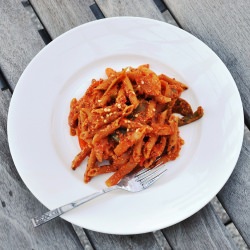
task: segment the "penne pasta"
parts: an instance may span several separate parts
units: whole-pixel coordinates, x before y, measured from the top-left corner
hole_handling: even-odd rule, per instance
[[[131,159],[128,163],[121,166],[106,182],[107,187],[108,186],[112,186],[118,183],[120,179],[121,179],[126,175],[132,171],[134,170],[137,165],[137,163],[133,161],[132,157]]]
[[[144,128],[137,128],[135,131],[131,132],[127,132],[127,135],[122,137],[119,143],[114,150],[115,154],[118,156],[122,155],[125,152],[137,142],[142,138],[145,133],[146,129],[146,128],[142,127]]]
[[[167,162],[177,158],[184,142],[180,137],[179,126],[185,125],[201,118],[204,114],[202,107],[198,107],[197,111],[193,112],[189,103],[180,97],[182,92],[187,89],[187,85],[163,74],[158,75],[150,69],[148,63],[135,68],[131,67],[127,67],[119,71],[110,68],[106,68],[107,79],[92,80],[91,84],[85,93],[79,100],[73,98],[70,104],[68,119],[68,124],[70,128],[70,135],[77,136],[81,151],[75,157],[72,162],[71,168],[74,170],[81,165],[84,160],[88,157],[84,177],[84,182],[88,182],[94,177],[102,174],[113,173],[106,181],[106,186],[111,186],[117,184],[121,178],[135,169],[146,167],[152,168],[159,162]]]
[[[131,103],[134,107],[135,109],[138,106],[139,102],[136,95],[131,82],[127,76],[126,76],[123,81],[124,85],[124,88],[126,96],[127,96]]]
[[[116,129],[120,127],[119,121],[120,123],[121,118],[119,118],[117,119],[113,122],[102,129],[99,130],[99,133],[96,133],[93,138],[92,144],[94,145],[103,138],[109,135],[110,134],[112,134]]]

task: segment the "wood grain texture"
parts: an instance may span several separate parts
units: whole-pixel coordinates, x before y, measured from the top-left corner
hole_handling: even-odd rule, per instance
[[[48,223],[42,227],[34,229],[30,219],[38,214],[45,212],[47,209],[41,205],[25,186],[19,177],[15,169],[9,150],[6,131],[7,123],[7,112],[11,96],[9,91],[0,92],[0,139],[0,149],[1,147],[0,156],[0,226],[0,249],[18,249],[22,250],[31,249],[83,249],[81,244],[72,227],[72,225],[60,219],[56,220],[52,223]]]
[[[250,48],[249,44],[250,38],[250,17],[249,13],[250,5],[250,1],[240,0],[219,0],[215,1],[205,0],[184,0],[180,1],[172,0],[164,0],[164,1],[182,27],[200,39],[212,49],[213,49],[226,65],[234,78],[240,92],[245,112],[246,123],[250,126],[250,69]]]
[[[143,17],[154,19],[167,22],[168,23],[177,26],[176,22],[175,21],[168,10],[165,10],[162,14],[156,5],[154,4],[153,0],[104,0],[106,1],[101,0],[97,0],[94,2],[96,2],[103,13],[106,17],[124,16],[128,16]]]
[[[233,223],[231,223],[226,226],[227,228],[227,229],[231,235],[233,240],[235,241],[236,245],[237,248],[241,250],[249,250],[249,248],[245,242],[242,238],[242,237]]]
[[[93,248],[85,232],[84,233],[84,229],[80,227],[73,224],[72,225],[82,245],[84,249],[85,250],[93,250]]]
[[[98,233],[91,231],[87,231],[87,234],[90,239],[96,250],[108,250],[112,249],[119,250],[131,250],[129,249],[138,250],[146,249],[155,250],[159,250],[161,249],[154,237],[153,238],[151,233],[146,234],[134,235],[112,235],[108,234]],[[166,249],[170,249],[165,246],[164,247]]]
[[[250,248],[250,134],[249,130],[245,127],[245,131],[242,149],[236,166],[230,178],[226,184],[218,194],[218,198],[224,207],[227,211],[230,217],[233,221],[238,230]]]
[[[38,33],[35,29],[20,0],[12,0],[8,1],[0,1],[0,65],[2,70],[6,77],[8,82],[13,90],[21,74],[24,70],[33,57],[44,47],[44,43]]]
[[[105,17],[126,16],[132,16],[145,17],[163,21],[165,21],[164,17],[163,16],[157,7],[154,3],[153,0],[98,0],[94,1],[96,2],[103,13]]]
[[[219,201],[216,195],[212,200],[211,199],[210,205],[211,203],[216,213],[220,219],[223,223],[224,224],[229,224],[231,221],[230,217],[228,215]]]
[[[211,204],[208,205],[191,217],[176,225],[162,230],[168,241],[173,249],[179,249],[186,250],[193,249],[191,250],[212,249],[237,249],[235,244],[232,239],[225,227],[215,213],[213,208]]]
[[[90,21],[95,20],[95,17],[91,11],[89,7],[91,4],[95,4],[93,0],[30,0],[31,3],[43,24],[50,35],[53,39],[65,32],[77,26]]]

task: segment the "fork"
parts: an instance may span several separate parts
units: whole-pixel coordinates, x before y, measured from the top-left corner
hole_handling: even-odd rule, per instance
[[[57,208],[53,210],[47,212],[40,216],[30,219],[35,227],[39,226],[77,207],[101,195],[114,190],[120,189],[128,191],[133,193],[138,192],[144,190],[150,186],[160,178],[167,169],[160,166],[164,163],[159,163],[153,168],[145,168],[138,172],[132,172],[119,181],[116,185],[109,187],[103,189],[88,196],[82,198],[70,203]]]

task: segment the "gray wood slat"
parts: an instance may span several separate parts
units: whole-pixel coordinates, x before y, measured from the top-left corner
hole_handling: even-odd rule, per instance
[[[165,10],[162,14],[160,11],[156,5],[155,5],[153,0],[110,0],[106,1],[100,0],[95,0],[101,10],[106,17],[125,16],[133,16],[144,17],[159,20],[164,21],[170,24],[177,26],[177,24],[173,18],[168,10]]]
[[[250,48],[249,44],[250,38],[250,16],[249,12],[250,6],[250,1],[240,0],[227,0],[229,1],[221,0],[214,1],[206,0],[184,0],[180,1],[172,0],[163,0],[174,15],[183,28],[193,34],[206,43],[209,47],[213,49],[226,65],[235,79],[236,83],[241,94],[242,101],[244,106],[246,122],[250,126],[250,70]]]
[[[172,248],[175,249],[189,250],[190,249],[194,250],[209,249],[237,249],[233,240],[227,231],[223,223],[217,216],[211,204],[209,204],[197,213],[189,218],[174,226],[162,230]]]
[[[73,224],[72,225],[81,243],[84,248],[84,250],[93,250],[93,248],[86,235],[83,228],[77,226]]]
[[[167,10],[162,13],[160,11],[156,5],[154,4],[153,0],[109,0],[107,1],[98,0],[94,1],[96,2],[103,13],[105,17],[126,16],[132,16],[143,17],[164,21],[170,24],[177,25],[175,21],[168,10]]]
[[[0,149],[0,212],[0,222],[1,226],[0,233],[0,249],[51,249],[55,248],[82,249],[82,246],[71,225],[60,219],[42,228],[34,229],[30,220],[34,216],[46,211],[45,207],[41,205],[27,189],[18,174],[15,167],[10,154],[8,144],[6,126],[7,128],[7,116],[8,108],[11,96],[9,91],[0,92]],[[25,9],[19,0],[11,0],[9,1],[0,1],[0,46],[1,50],[0,57],[0,66],[13,90],[21,74],[32,58],[43,48],[44,44],[34,27]]]
[[[60,219],[39,228],[34,228],[30,219],[38,214],[45,212],[47,209],[39,203],[35,197],[30,192],[19,177],[16,171],[10,155],[7,138],[7,116],[8,108],[11,96],[9,91],[5,91],[0,93],[0,145],[1,150],[0,153],[0,222],[1,226],[0,231],[0,249],[18,249],[22,250],[29,249],[83,249],[81,244],[72,227],[72,225]]]
[[[156,240],[153,236],[152,238],[152,233],[143,234],[137,235],[114,235],[99,233],[91,231],[87,231],[87,235],[91,240],[91,242],[96,250],[108,250],[112,249],[119,250],[131,250],[129,249],[138,250],[146,249],[155,250],[159,250],[161,249]],[[164,249],[170,249],[168,245],[164,245]]]
[[[98,0],[94,1],[96,2],[103,13],[105,17],[124,16],[135,16],[144,17],[165,21],[164,17],[163,16],[157,7],[154,3],[153,0],[104,0]]]
[[[48,32],[53,39],[65,32],[77,26],[87,22],[92,21],[96,19],[89,7],[92,4],[94,4],[94,0],[55,0],[30,0],[31,3],[42,22],[46,28]]]
[[[250,134],[249,130],[245,127],[245,132],[244,136],[243,145],[237,164],[230,178],[226,184],[218,194],[218,198],[222,204],[226,209],[230,217],[233,221],[238,230],[250,248]]]
[[[0,1],[0,66],[12,89],[14,88],[21,74],[24,70],[33,57],[43,48],[44,44],[41,38],[38,33],[34,28],[32,23],[25,10],[20,0],[12,0],[8,1]]]

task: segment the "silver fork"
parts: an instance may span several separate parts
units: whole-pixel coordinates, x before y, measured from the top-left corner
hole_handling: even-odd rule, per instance
[[[150,169],[144,169],[138,172],[133,172],[127,175],[122,179],[117,183],[119,184],[106,188],[105,188],[98,192],[96,192],[90,195],[77,200],[71,203],[62,206],[53,210],[47,212],[40,216],[31,219],[34,226],[35,227],[39,226],[77,207],[101,195],[114,190],[118,189],[122,189],[131,192],[138,192],[144,190],[150,186],[160,178],[167,169],[160,167],[164,163],[158,163],[154,168]]]

